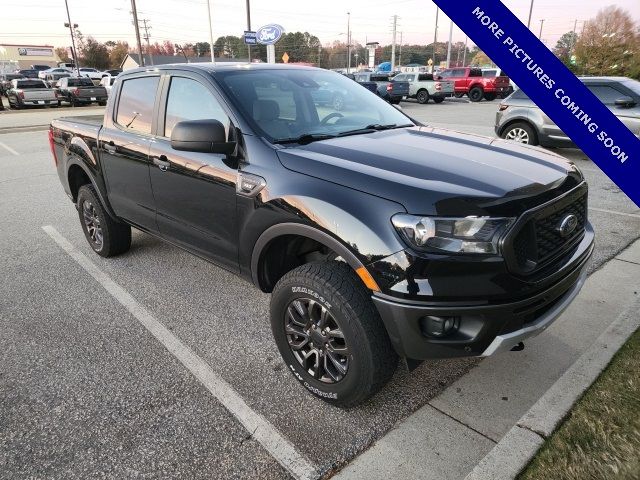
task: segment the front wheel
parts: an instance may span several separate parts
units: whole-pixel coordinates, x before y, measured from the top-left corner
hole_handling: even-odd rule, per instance
[[[485,93],[484,96],[485,100],[490,101],[492,101],[496,99],[497,95],[496,93]]]
[[[433,99],[436,104],[439,104],[443,102],[444,101],[444,97],[434,97]]]
[[[501,138],[529,145],[538,145],[537,135],[534,129],[529,124],[522,122],[517,122],[510,125],[501,133]]]
[[[392,346],[381,319],[365,287],[355,273],[347,264],[340,262],[318,262],[303,265],[292,270],[278,281],[271,298],[271,325],[276,344],[288,368],[299,382],[312,394],[328,402],[341,407],[352,407],[363,402],[379,390],[392,376],[397,366],[397,356]]]
[[[110,217],[103,206],[93,186],[91,185],[84,185],[78,190],[77,203],[77,207],[82,228],[86,238],[93,250],[99,255],[105,257],[111,257],[125,252],[129,250],[131,243],[131,229],[129,225],[117,222]]]

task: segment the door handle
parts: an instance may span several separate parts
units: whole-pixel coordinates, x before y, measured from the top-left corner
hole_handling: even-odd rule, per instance
[[[103,146],[104,150],[110,154],[115,154],[117,150],[117,148],[115,145],[114,141],[110,141],[103,144]]]
[[[170,163],[165,155],[161,155],[158,157],[153,157],[152,160],[154,165],[158,166],[158,167],[161,171],[166,172],[169,168],[171,164]]]

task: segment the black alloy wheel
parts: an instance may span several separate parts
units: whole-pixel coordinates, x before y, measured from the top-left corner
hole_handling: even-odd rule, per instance
[[[101,223],[96,209],[92,203],[86,199],[82,203],[82,214],[89,241],[92,243],[94,250],[101,250],[103,245],[103,237]]]
[[[333,383],[340,382],[347,374],[349,366],[349,351],[341,328],[337,321],[323,305],[310,298],[299,298],[294,300],[288,305],[284,328],[293,355],[305,371],[315,379],[324,383]]]

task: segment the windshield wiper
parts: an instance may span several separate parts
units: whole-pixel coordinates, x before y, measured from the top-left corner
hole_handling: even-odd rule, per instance
[[[316,141],[329,139],[337,137],[336,135],[330,134],[303,134],[302,136],[276,140],[274,143],[279,144],[287,144],[292,143],[307,144]]]
[[[388,124],[384,125],[380,124],[370,124],[365,127],[357,129],[347,131],[339,133],[337,136],[344,136],[357,134],[361,134],[372,133],[378,131],[400,128],[415,126],[412,124],[405,124],[401,125],[395,124]]]

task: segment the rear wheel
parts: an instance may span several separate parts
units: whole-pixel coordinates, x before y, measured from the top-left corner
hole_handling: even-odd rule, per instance
[[[105,101],[99,101],[98,104],[100,106],[106,106],[107,102]]]
[[[529,124],[522,122],[517,122],[508,126],[501,134],[501,138],[529,145],[538,145],[538,139],[535,131]]]
[[[93,186],[88,184],[81,186],[78,192],[77,204],[80,220],[85,236],[91,247],[96,253],[104,257],[114,256],[125,252],[129,250],[131,243],[131,228],[126,224],[114,221],[107,213],[100,201]]]
[[[477,86],[478,87],[475,87],[471,88],[468,94],[470,101],[475,102],[479,102],[482,100],[483,96],[483,92],[482,88]]]
[[[419,104],[424,104],[428,103],[430,97],[428,91],[423,89],[417,92],[416,98]]]
[[[397,356],[391,344],[381,319],[364,285],[349,266],[341,262],[317,262],[303,265],[289,272],[279,280],[271,296],[271,326],[276,343],[287,366],[308,391],[327,402],[343,407],[350,407],[361,403],[378,391],[391,377],[397,366]]]
[[[444,101],[444,97],[433,97],[433,101],[437,104],[439,104],[443,102]]]

